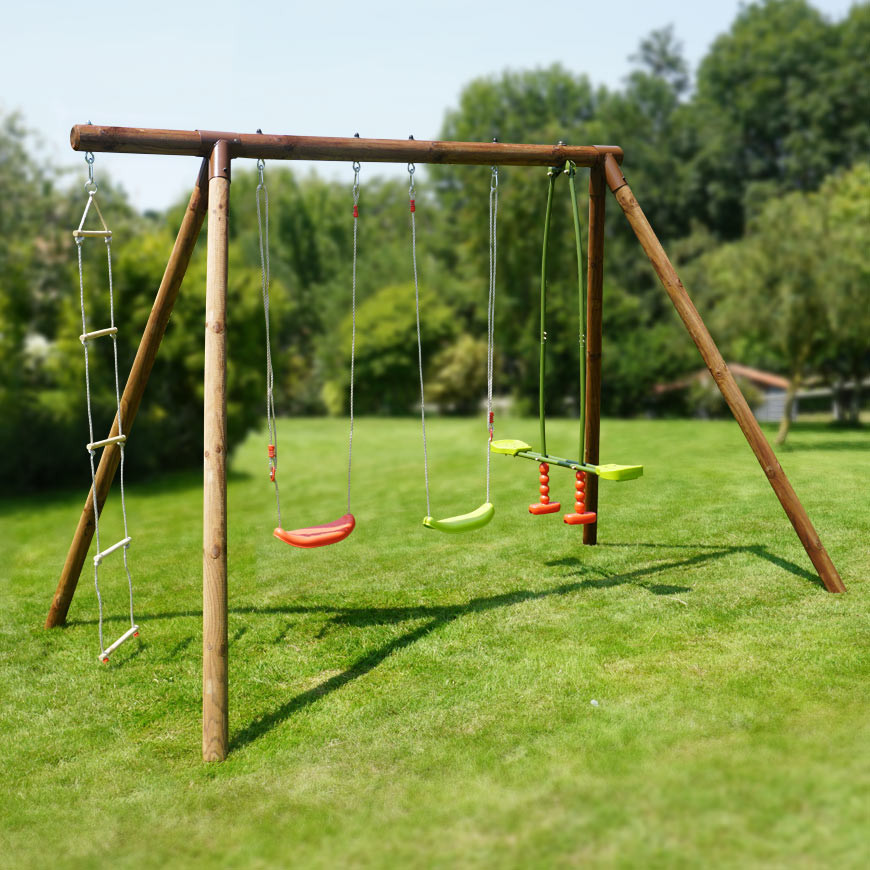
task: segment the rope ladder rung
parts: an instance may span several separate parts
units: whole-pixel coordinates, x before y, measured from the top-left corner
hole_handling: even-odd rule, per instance
[[[99,654],[98,659],[102,662],[107,662],[110,655],[124,643],[132,637],[138,636],[139,630],[139,625],[133,624],[125,633]]]
[[[120,444],[126,442],[127,436],[122,434],[117,436],[110,437],[102,440],[92,442],[86,445],[86,450],[89,452],[101,447],[116,443]]]
[[[112,230],[82,230],[78,229],[71,232],[75,238],[95,237],[112,238]]]
[[[97,553],[94,557],[94,563],[96,567],[102,562],[103,558],[123,547],[123,548],[127,549],[132,540],[131,536],[128,536],[101,552]]]
[[[110,335],[116,335],[119,329],[115,326],[106,328],[84,333],[79,336],[79,340],[83,344],[93,339]]]

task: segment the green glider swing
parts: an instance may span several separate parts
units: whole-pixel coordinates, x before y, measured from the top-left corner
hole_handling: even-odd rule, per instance
[[[488,524],[494,516],[494,506],[490,500],[490,455],[489,444],[492,440],[494,420],[492,400],[493,383],[496,256],[496,231],[498,196],[498,166],[492,166],[489,206],[489,288],[487,310],[488,339],[487,348],[487,421],[488,435],[486,453],[486,498],[483,504],[472,512],[436,520],[432,515],[430,500],[425,410],[421,328],[420,323],[420,304],[416,252],[414,163],[407,165],[410,178],[409,194],[412,242],[411,249],[415,292],[416,318],[421,404],[421,417],[426,497],[426,514],[422,524],[427,528],[447,533],[461,533],[476,530]]]
[[[533,460],[539,463],[540,496],[538,502],[529,506],[529,512],[535,515],[554,513],[561,509],[560,503],[549,501],[549,465],[554,465],[574,470],[576,478],[574,512],[563,515],[564,523],[572,525],[596,523],[596,513],[585,510],[586,475],[590,473],[609,480],[623,481],[640,477],[644,471],[642,465],[592,464],[583,461],[585,445],[586,384],[586,290],[580,220],[574,178],[577,168],[569,161],[562,170],[556,167],[548,169],[548,192],[544,226],[541,281],[540,312],[539,411],[541,448],[539,453],[522,440],[506,439],[492,441],[490,447],[492,452]],[[568,177],[573,216],[578,269],[580,386],[579,459],[575,461],[552,455],[547,452],[545,404],[546,339],[546,301],[547,257],[551,215],[556,177],[564,172]]]

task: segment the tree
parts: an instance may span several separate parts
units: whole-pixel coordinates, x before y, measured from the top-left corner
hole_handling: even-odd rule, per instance
[[[787,371],[790,382],[777,443],[783,443],[788,435],[795,395],[808,375],[822,373],[840,391],[847,377],[857,385],[849,412],[856,423],[861,384],[870,369],[868,292],[870,272],[863,253],[870,247],[870,167],[862,163],[849,172],[831,177],[818,193],[794,193],[768,201],[752,221],[745,239],[721,246],[700,257],[689,270],[731,354],[747,362]]]
[[[645,69],[651,76],[666,81],[675,94],[683,96],[690,88],[690,78],[688,65],[683,55],[683,46],[675,37],[673,26],[669,26],[652,32],[641,41],[637,53],[630,57],[641,69]]]
[[[804,0],[765,0],[743,7],[729,32],[718,37],[697,71],[697,91],[692,105],[693,123],[701,133],[686,195],[690,211],[724,238],[738,238],[759,202],[783,190],[816,190],[832,167],[866,154],[870,137],[870,91],[862,65],[870,33],[870,16],[866,5],[853,7],[847,19],[834,26]]]
[[[819,368],[837,393],[843,421],[857,425],[862,401],[862,386],[870,370],[870,260],[866,257],[870,244],[870,163],[857,164],[851,171],[828,177],[817,198],[816,227],[822,233],[824,257],[819,264],[818,279],[826,300],[826,323],[828,338]]]
[[[414,285],[406,283],[382,288],[360,305],[357,311],[357,325],[355,383],[355,408],[358,413],[404,414],[419,403],[419,382]],[[433,290],[422,284],[420,290],[421,325],[424,378],[429,379],[439,352],[448,346],[455,332],[453,312]],[[347,396],[349,369],[345,368],[327,387],[334,404],[332,410],[337,413],[346,403],[335,398]],[[341,346],[349,349],[351,325],[349,315],[343,322],[339,334]]]

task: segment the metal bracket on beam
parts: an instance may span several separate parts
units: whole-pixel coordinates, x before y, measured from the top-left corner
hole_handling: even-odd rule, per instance
[[[230,179],[231,163],[230,144],[228,140],[224,139],[218,139],[214,144],[209,159],[209,179],[218,177]]]

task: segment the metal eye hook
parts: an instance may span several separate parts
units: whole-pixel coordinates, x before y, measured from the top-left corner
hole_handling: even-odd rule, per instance
[[[260,157],[261,158],[257,158],[256,166],[259,174],[259,182],[257,190],[259,190],[265,187],[264,173],[265,165],[264,159]],[[256,133],[261,136],[263,133],[261,128],[257,128]]]
[[[92,196],[95,194],[98,188],[94,178],[94,165],[95,157],[93,153],[88,150],[85,154],[85,159],[88,166],[88,179],[84,185],[86,191]]]

